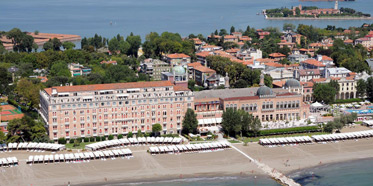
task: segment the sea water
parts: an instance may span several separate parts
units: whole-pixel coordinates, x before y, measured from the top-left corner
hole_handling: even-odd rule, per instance
[[[154,182],[140,183],[128,184],[109,185],[112,186],[127,185],[150,186],[192,186],[190,185],[197,186],[205,186],[209,185],[218,186],[282,186],[276,182],[268,177],[259,176],[257,177],[250,176],[246,177],[234,177],[236,176],[229,177],[223,176],[225,177],[200,178],[191,178],[174,180],[162,181]]]
[[[187,36],[191,33],[209,35],[217,29],[224,28],[228,31],[232,25],[237,29],[241,29],[245,30],[248,25],[255,28],[276,27],[282,29],[284,23],[292,23],[296,25],[301,23],[324,28],[328,25],[334,25],[338,27],[360,26],[364,23],[373,23],[373,20],[265,20],[263,15],[256,15],[264,9],[298,6],[300,3],[304,6],[318,6],[324,8],[334,8],[334,2],[300,2],[297,0],[103,0],[8,0],[0,0],[0,30],[7,31],[15,27],[31,32],[38,30],[39,32],[73,34],[90,37],[97,33],[105,37],[112,37],[119,33],[122,35],[128,35],[132,32],[145,38],[145,35],[153,31],[159,32],[167,31],[180,33],[183,37]],[[365,13],[373,14],[373,0],[357,0],[353,2],[339,2],[339,7],[349,7]]]
[[[328,164],[321,166],[304,170],[288,175],[303,186],[373,186],[373,159],[364,159],[360,160],[340,163],[332,164]]]

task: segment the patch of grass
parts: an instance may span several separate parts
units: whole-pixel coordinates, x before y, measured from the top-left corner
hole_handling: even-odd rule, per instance
[[[261,139],[266,138],[271,138],[288,137],[305,136],[319,135],[324,134],[329,134],[331,133],[321,132],[315,132],[311,133],[298,133],[294,134],[280,135],[263,136],[257,137],[244,138],[241,140],[245,143],[246,142],[258,142],[260,138]]]
[[[355,122],[355,124],[363,124],[363,122],[361,121],[357,121],[359,122]]]
[[[231,143],[242,143],[240,141],[234,140],[227,140]]]
[[[65,144],[66,148],[69,149],[84,149],[86,145],[91,144],[96,142],[81,142],[79,146],[73,147],[74,144],[72,143]]]

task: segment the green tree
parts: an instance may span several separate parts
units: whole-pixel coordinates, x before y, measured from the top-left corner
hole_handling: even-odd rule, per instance
[[[188,108],[182,123],[183,123],[182,133],[185,134],[194,133],[194,135],[197,131],[198,123],[198,121],[196,117],[197,116],[192,109]]]
[[[115,54],[116,54],[119,49],[119,40],[118,42],[117,38],[113,37],[115,38],[112,38],[109,42],[108,47],[109,51],[110,51]]]
[[[367,90],[367,86],[366,82],[362,79],[359,79],[357,82],[356,91],[357,97],[362,98],[364,98],[366,94]]]
[[[160,131],[162,131],[162,127],[161,124],[157,123],[152,126],[152,132],[156,135],[154,136],[158,136]]]
[[[62,45],[65,50],[67,50],[75,48],[76,45],[74,43],[70,42],[64,42]]]
[[[288,30],[293,31],[297,28],[296,27],[294,24],[290,23],[284,23],[283,28],[284,31]]]
[[[233,34],[231,33],[235,32],[235,27],[233,26],[231,26],[230,30],[230,34]]]
[[[39,95],[39,91],[40,91],[42,87],[41,84],[35,84],[27,79],[23,78],[22,79],[18,81],[16,86],[15,91],[20,98],[24,101],[27,102],[27,105],[37,108],[39,107],[39,99],[40,101]]]
[[[128,131],[127,138],[132,138],[133,137],[133,133],[130,131],[129,133]]]
[[[13,46],[13,50],[19,52],[31,52],[33,48],[32,49],[33,42],[34,44],[34,39],[32,36],[28,35],[24,32],[17,28],[13,28],[13,29],[6,33],[7,38],[10,39],[11,39]]]
[[[335,88],[329,85],[330,84],[319,83],[315,83],[313,87],[313,94],[314,100],[319,102],[323,102],[327,104],[333,103],[335,99],[336,92]]]
[[[195,80],[191,79],[189,80],[188,81],[188,88],[193,91],[194,91],[195,87],[195,83],[196,85]]]
[[[64,138],[59,138],[58,140],[58,144],[66,144],[66,139]]]
[[[43,44],[43,48],[45,51],[49,50],[53,50],[53,43],[49,41]]]
[[[330,86],[334,88],[336,93],[338,94],[340,89],[340,86],[337,80],[332,80],[327,84]]]
[[[127,54],[133,56],[138,57],[138,49],[140,48],[141,42],[141,37],[138,35],[134,36],[131,32],[131,35],[129,36],[127,36],[126,41],[129,43],[130,47]]]
[[[239,80],[235,82],[234,87],[235,88],[247,88],[248,86],[248,85],[247,81],[243,80],[244,79],[239,79]]]
[[[6,142],[6,138],[5,134],[1,131],[0,132],[0,144],[2,144]],[[1,122],[1,121],[0,120],[0,122]]]
[[[369,100],[370,99],[372,102],[373,100],[373,77],[369,77],[367,80],[367,84],[366,84],[367,86],[366,91],[367,89],[366,93]]]
[[[50,71],[50,75],[52,76],[56,76],[71,77],[71,73],[69,69],[68,70],[68,65],[63,61],[56,61],[52,66]]]
[[[12,77],[11,75],[6,68],[2,67],[0,67],[0,94],[5,94],[8,89],[9,85],[12,81]]]
[[[142,132],[141,133],[141,129],[138,129],[136,136],[137,137],[143,137],[144,136]]]

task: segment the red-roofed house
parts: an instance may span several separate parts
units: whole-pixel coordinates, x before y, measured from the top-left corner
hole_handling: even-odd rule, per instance
[[[113,61],[109,60],[111,61],[101,61],[100,64],[108,64],[117,65],[117,61]]]
[[[184,65],[190,63],[191,61],[191,57],[185,54],[181,53],[173,53],[175,54],[170,54],[166,55],[166,62],[170,64],[171,66],[171,67],[180,65]]]
[[[193,74],[194,75],[193,78],[198,85],[200,86],[204,86],[205,80],[209,77],[213,75],[216,75],[216,71],[207,67],[201,65],[199,66],[195,66],[192,70],[194,71]]]
[[[285,57],[286,59],[286,55],[285,55],[281,53],[271,53],[270,55],[269,53],[269,58],[273,59],[278,62],[279,61],[284,59]]]
[[[238,41],[238,37],[233,35],[225,35],[224,38],[224,42],[233,42],[237,43]]]
[[[212,52],[207,51],[203,51],[203,52],[196,53],[197,61],[198,63],[199,61],[202,65],[207,66],[207,62],[206,60],[207,56],[212,55],[213,55]]]
[[[308,60],[303,61],[300,63],[303,68],[306,69],[317,69],[322,70],[327,66],[323,64],[323,63],[316,60],[312,58],[310,59],[306,59]]]

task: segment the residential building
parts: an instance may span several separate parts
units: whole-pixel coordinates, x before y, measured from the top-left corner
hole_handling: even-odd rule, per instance
[[[68,64],[68,69],[70,70],[72,78],[73,77],[78,76],[87,75],[91,73],[91,68],[85,67],[84,66],[79,64],[80,63],[72,63]]]
[[[167,63],[171,65],[171,67],[177,66],[180,65],[185,65],[191,62],[191,57],[185,54],[181,53],[176,53],[172,54],[169,54],[165,56],[165,59]]]
[[[335,77],[345,77],[350,76],[348,75],[352,72],[351,71],[343,67],[338,67],[334,68],[325,68],[325,71],[323,75],[324,78]]]
[[[294,71],[294,78],[301,82],[307,82],[312,80],[313,79],[319,79],[321,76],[320,70],[318,69],[300,69],[296,71]]]
[[[121,134],[125,135],[131,132],[136,134],[139,129],[142,132],[151,132],[154,124],[159,122],[162,126],[161,134],[172,133],[180,133],[182,128],[182,123],[185,113],[188,108],[194,109],[194,95],[189,89],[175,85],[169,81],[153,81],[149,82],[120,83],[70,86],[60,86],[48,88],[40,91],[40,113],[47,126],[50,139],[55,140],[63,137],[68,139],[82,137],[117,135]]]
[[[225,39],[222,41],[227,42],[232,42],[237,43],[238,41],[238,37],[233,35],[225,35],[223,38]]]
[[[293,63],[301,63],[299,62],[304,61],[308,59],[309,59],[308,55],[300,54],[292,54],[288,56],[288,60]]]
[[[301,65],[303,69],[318,69],[322,71],[325,69],[326,65],[323,64],[323,63],[316,60],[312,58],[301,62],[300,65]]]
[[[281,53],[271,53],[270,55],[269,53],[269,58],[272,59],[273,59],[277,62],[279,62],[279,61],[284,59],[285,57],[286,59],[286,55],[285,55]]]
[[[147,58],[149,59],[145,59],[140,65],[141,69],[140,71],[143,73],[147,74],[152,80],[156,80],[157,81],[161,80],[162,72],[171,72],[171,68],[170,64],[157,59]]]
[[[266,70],[265,73],[266,74],[272,77],[273,81],[279,81],[284,80],[293,79],[293,71],[288,70],[281,68],[275,68],[277,69]]]
[[[202,86],[207,86],[206,80],[211,76],[216,74],[216,71],[207,67],[201,65],[199,66],[195,66],[192,70],[194,71],[194,75],[193,79],[194,79],[197,85]]]

